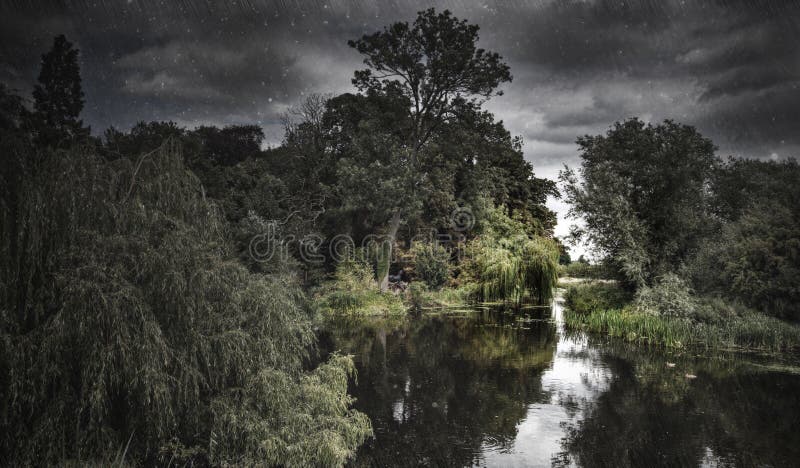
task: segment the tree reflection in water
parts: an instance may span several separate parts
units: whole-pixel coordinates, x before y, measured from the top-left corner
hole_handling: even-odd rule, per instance
[[[389,319],[376,318],[338,319],[327,322],[320,338],[321,353],[337,350],[354,354],[358,368],[358,380],[351,383],[350,392],[357,398],[356,407],[370,416],[376,436],[360,449],[353,466],[539,466],[543,465],[630,466],[722,464],[788,466],[800,458],[800,376],[761,365],[753,358],[732,354],[701,357],[677,355],[562,331],[549,315],[534,311],[520,313],[498,310],[481,310],[468,313]]]

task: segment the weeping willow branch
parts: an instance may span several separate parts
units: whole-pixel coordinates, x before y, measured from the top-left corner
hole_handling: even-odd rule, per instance
[[[0,310],[0,395],[4,410],[0,417],[0,433],[18,435],[0,440],[0,465],[46,465],[85,460],[108,464],[124,448],[128,460],[164,465],[169,460],[191,464],[280,465],[310,465],[322,454],[327,464],[341,465],[371,432],[368,419],[351,409],[345,379],[353,370],[347,358],[338,357],[310,374],[302,372],[302,361],[314,337],[302,293],[292,276],[253,274],[234,259],[215,204],[204,197],[199,180],[185,168],[179,145],[170,141],[139,158],[135,165],[125,158],[107,162],[92,153],[73,151],[47,155],[37,173],[22,181],[16,210],[3,210],[3,221],[17,225],[18,254],[1,257],[3,297]],[[8,251],[9,239],[2,238],[0,251]]]

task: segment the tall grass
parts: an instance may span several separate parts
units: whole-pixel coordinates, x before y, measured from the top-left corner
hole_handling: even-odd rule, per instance
[[[605,334],[638,343],[676,348],[698,347],[713,348],[748,349],[774,352],[800,349],[800,326],[776,319],[739,306],[714,304],[713,309],[708,301],[700,301],[702,319],[659,315],[646,312],[626,300],[626,294],[615,285],[594,283],[570,287],[565,294],[564,322],[567,328]],[[724,316],[721,308],[727,310],[728,315]]]

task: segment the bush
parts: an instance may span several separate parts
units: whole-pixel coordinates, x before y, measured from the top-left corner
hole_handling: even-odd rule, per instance
[[[686,281],[671,272],[656,279],[656,283],[652,286],[643,286],[637,292],[635,298],[636,307],[643,312],[673,318],[692,319],[696,317],[698,305]]]
[[[588,314],[598,311],[612,309],[621,309],[630,303],[631,299],[631,294],[621,288],[616,283],[596,282],[590,282],[570,286],[564,294],[565,306],[569,309],[577,314]]]
[[[349,259],[338,264],[332,279],[322,284],[314,294],[315,302],[320,310],[326,314],[340,314],[353,313],[365,315],[392,314],[405,313],[406,309],[400,297],[393,293],[380,291],[374,277],[373,269],[369,261],[358,256],[353,259]]]
[[[413,245],[412,250],[414,265],[414,270],[418,278],[425,282],[431,289],[437,289],[444,285],[450,277],[450,253],[446,248],[436,243],[418,242]]]
[[[565,325],[569,328],[604,334],[639,343],[676,348],[693,346],[721,348],[740,348],[773,351],[792,350],[800,347],[800,327],[771,317],[767,317],[739,304],[727,302],[719,298],[703,297],[688,299],[694,308],[694,314],[678,319],[664,311],[655,313],[631,301],[631,295],[612,283],[589,283],[571,286],[565,293]],[[686,300],[684,283],[671,278],[663,281],[661,287],[652,288],[647,300],[654,300],[658,296],[666,296],[666,301],[674,311],[682,311]]]
[[[724,226],[719,237],[705,243],[688,269],[694,283],[702,292],[720,295],[736,300],[740,300],[751,307],[777,317],[800,320],[800,250],[800,217],[791,209],[782,205],[765,202],[750,206],[739,219]]]

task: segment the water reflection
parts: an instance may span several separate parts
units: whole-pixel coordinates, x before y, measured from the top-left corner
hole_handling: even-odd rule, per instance
[[[430,315],[406,319],[335,320],[327,324],[320,338],[322,352],[340,350],[355,355],[359,373],[350,390],[357,399],[356,407],[371,416],[376,436],[361,448],[353,466],[569,466],[716,465],[720,464],[790,466],[800,458],[799,399],[800,377],[739,356],[703,357],[674,355],[563,332],[558,323],[560,312],[558,303],[552,311],[531,310],[520,314],[497,310],[479,310],[464,314]]]

